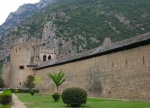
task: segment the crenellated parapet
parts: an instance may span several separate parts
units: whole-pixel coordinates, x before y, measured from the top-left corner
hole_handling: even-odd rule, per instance
[[[46,53],[50,54],[54,54],[55,52],[54,48],[40,48],[40,53],[43,53],[48,54]]]

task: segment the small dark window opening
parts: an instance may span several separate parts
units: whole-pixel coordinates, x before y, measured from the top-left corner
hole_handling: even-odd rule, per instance
[[[21,81],[20,84],[21,86]]]
[[[19,66],[19,69],[24,69],[24,66]]]
[[[112,62],[112,66],[113,68],[113,64]]]
[[[49,61],[51,59],[51,55],[49,55],[48,58]]]
[[[43,46],[46,46],[45,42],[44,44],[43,42]]]
[[[43,61],[46,61],[46,55],[43,56]]]
[[[145,60],[144,56],[143,55],[143,65]]]
[[[33,50],[35,50],[35,46],[33,46]]]
[[[126,59],[126,67],[128,63],[128,62]]]

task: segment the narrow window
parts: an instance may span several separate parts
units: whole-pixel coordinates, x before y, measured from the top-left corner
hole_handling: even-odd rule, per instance
[[[126,63],[126,67],[128,63],[126,59],[126,61],[125,65]]]
[[[51,59],[51,55],[49,55],[48,58],[49,61]]]
[[[21,86],[21,81],[20,84]]]
[[[143,65],[145,61],[144,55],[143,58]]]
[[[46,55],[43,56],[43,61],[46,61]]]

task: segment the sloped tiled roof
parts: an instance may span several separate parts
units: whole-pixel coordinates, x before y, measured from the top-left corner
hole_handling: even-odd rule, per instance
[[[50,60],[45,62],[37,67],[37,70],[40,69],[52,66],[63,64],[67,63],[81,60],[93,57],[102,55],[114,52],[123,50],[136,47],[141,46],[146,44],[150,44],[150,32],[145,34],[144,34],[131,38],[121,41],[113,43],[109,45],[105,46],[101,46],[91,50],[76,54],[69,56],[65,56],[67,57],[60,58],[56,60]]]

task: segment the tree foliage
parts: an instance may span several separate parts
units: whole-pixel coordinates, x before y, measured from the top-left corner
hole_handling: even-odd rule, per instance
[[[35,80],[35,79],[33,75],[29,75],[26,80],[26,82],[24,82],[24,86],[30,89],[34,88],[35,86],[34,82]]]
[[[50,76],[48,77],[52,79],[55,84],[57,88],[57,94],[58,92],[58,87],[65,81],[64,76],[65,74],[63,70],[59,70],[61,71],[57,74],[55,73],[50,73],[46,75]]]
[[[33,82],[35,85],[40,84],[41,78],[34,75],[33,78],[34,76],[34,81]]]

